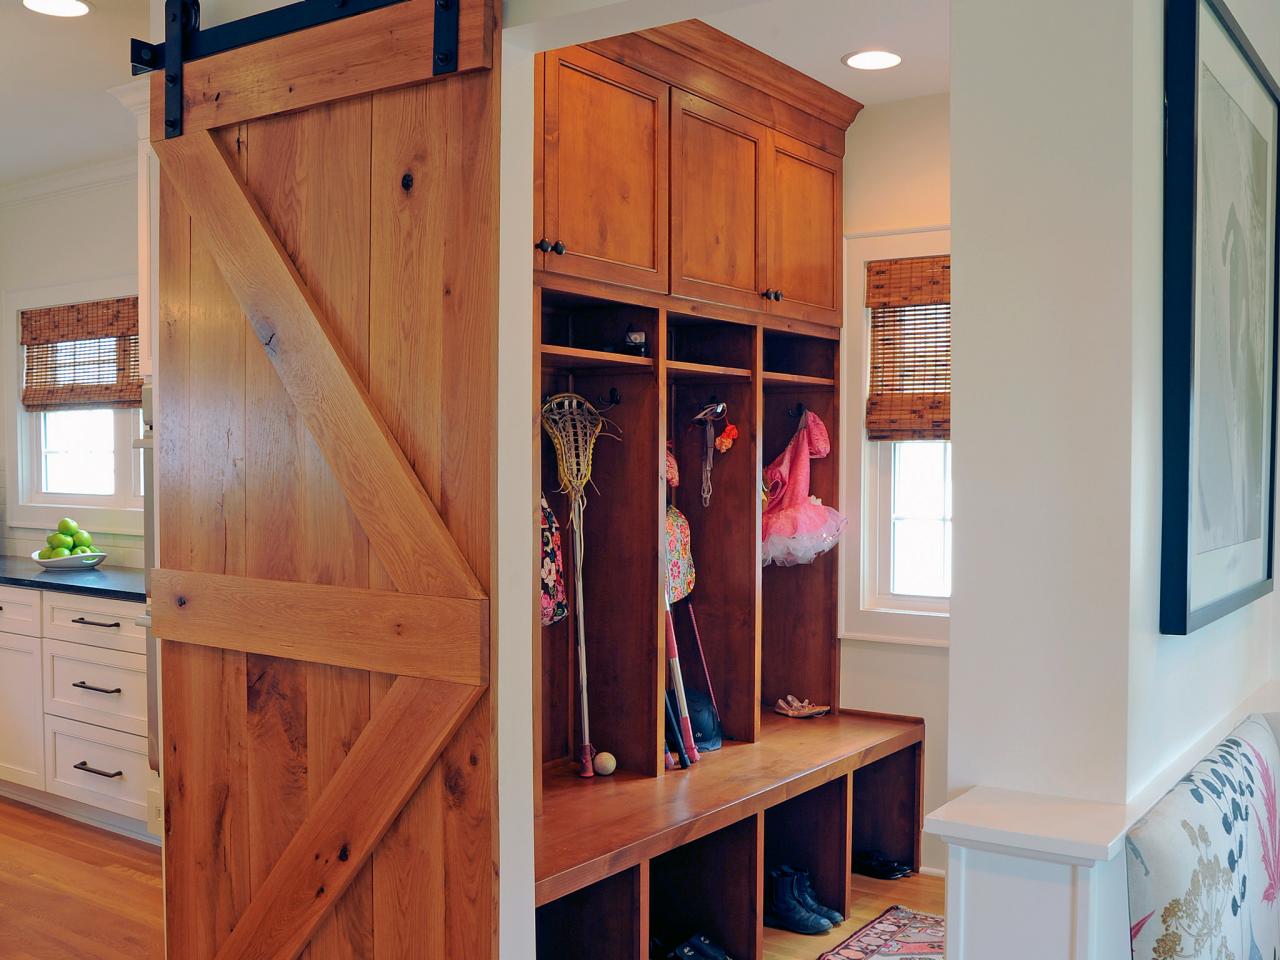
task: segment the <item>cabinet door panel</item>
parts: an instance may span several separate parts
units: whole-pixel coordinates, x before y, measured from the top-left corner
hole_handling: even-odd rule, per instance
[[[672,93],[671,249],[672,293],[755,309],[763,309],[765,258],[764,178],[768,133],[764,126],[678,89]]]
[[[0,778],[42,791],[45,787],[44,769],[42,683],[40,642],[38,638],[0,632]]]
[[[669,89],[666,84],[584,50],[573,48],[545,54],[543,117],[543,228],[548,241],[564,243],[563,254],[547,253],[542,260],[546,270],[666,292],[668,288],[668,183]]]
[[[841,325],[842,247],[842,180],[840,159],[775,131],[771,135],[768,201],[769,227],[767,238],[768,285],[782,294],[782,299],[769,304],[770,312],[794,318]]]

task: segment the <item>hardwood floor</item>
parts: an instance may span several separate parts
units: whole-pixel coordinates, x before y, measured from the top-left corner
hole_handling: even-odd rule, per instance
[[[163,957],[163,912],[160,849],[5,799],[0,799],[0,956],[6,960],[156,960]]]
[[[852,900],[850,914],[844,923],[825,936],[808,936],[765,928],[764,951],[765,960],[813,960],[838,945],[890,906],[901,905],[921,912],[943,915],[945,906],[944,880],[940,877],[917,875],[897,881],[881,881],[853,874],[851,882]]]
[[[0,957],[4,960],[161,960],[163,952],[161,865],[159,848],[110,833],[0,798]],[[825,937],[804,936],[765,928],[765,960],[814,960],[895,903],[935,915],[944,913],[944,883],[940,877],[916,876],[899,881],[878,881],[854,875],[851,880],[852,904],[848,920]]]

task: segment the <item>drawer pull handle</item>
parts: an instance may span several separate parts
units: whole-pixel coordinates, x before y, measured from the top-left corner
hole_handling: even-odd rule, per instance
[[[71,622],[75,624],[92,626],[106,628],[121,628],[121,622],[115,622],[109,623],[97,621],[89,620],[83,617],[76,617]]]
[[[89,765],[87,761],[82,761],[74,765],[74,768],[86,772],[102,777],[112,779],[124,777],[124,773],[121,769],[114,772],[109,772],[95,768]]]
[[[117,695],[122,693],[122,688],[117,687],[112,689],[92,685],[84,681],[78,681],[71,684],[74,687],[103,694]]]

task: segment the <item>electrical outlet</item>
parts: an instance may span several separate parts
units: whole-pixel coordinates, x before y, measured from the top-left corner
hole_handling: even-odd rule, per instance
[[[156,836],[163,836],[163,827],[164,809],[161,789],[157,786],[147,790],[147,831]]]

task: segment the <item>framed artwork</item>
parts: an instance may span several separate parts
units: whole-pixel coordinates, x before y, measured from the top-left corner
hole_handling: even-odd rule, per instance
[[[1169,0],[1166,9],[1166,151],[1164,193],[1164,425],[1163,521],[1160,632],[1185,635],[1272,591],[1276,426],[1277,225],[1280,199],[1277,153],[1280,89],[1233,17],[1219,0]]]

